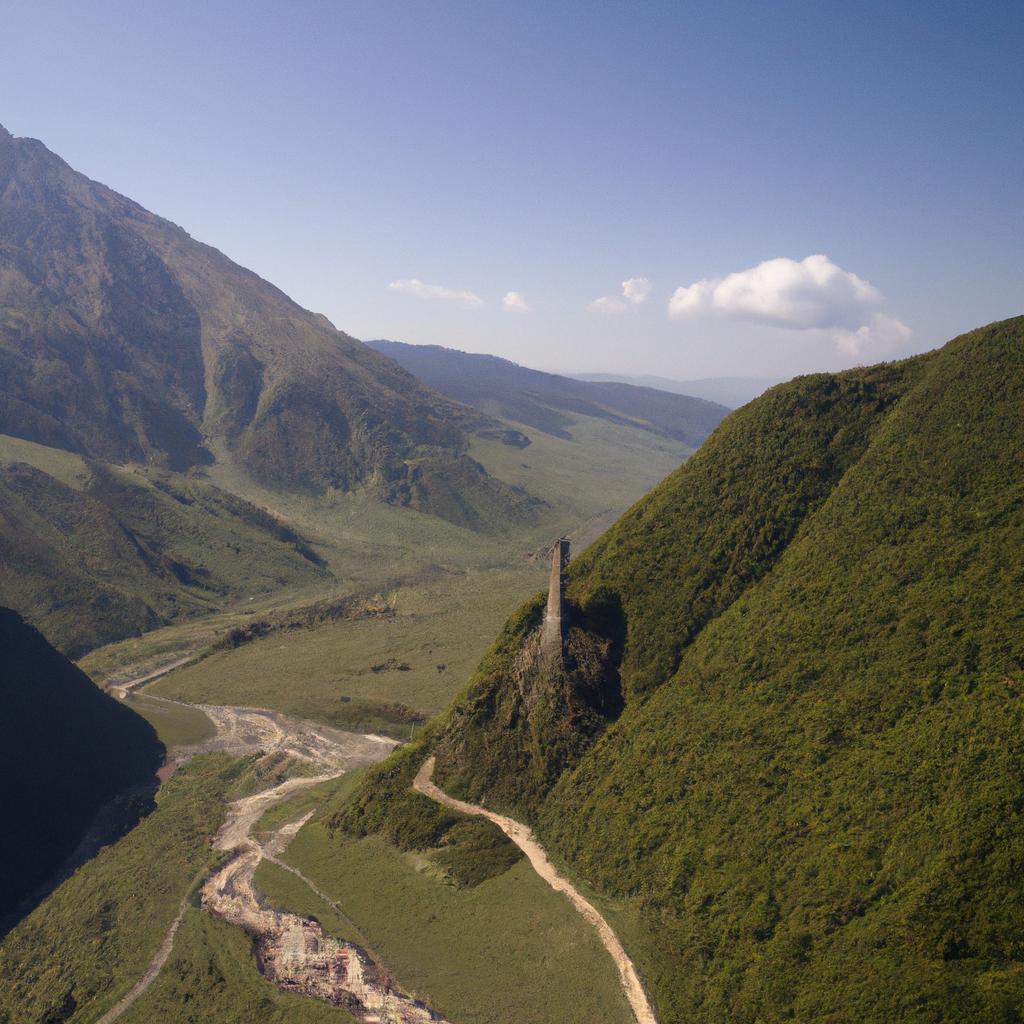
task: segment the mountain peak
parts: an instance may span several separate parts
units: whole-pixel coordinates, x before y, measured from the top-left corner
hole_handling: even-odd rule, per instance
[[[37,140],[16,139],[0,133],[0,305],[17,311],[17,330],[0,323],[0,431],[109,462],[149,464],[180,471],[213,461],[209,440],[260,482],[285,489],[349,489],[370,484],[385,499],[482,529],[499,507],[525,510],[530,503],[486,475],[467,455],[470,432],[495,428],[492,419],[430,390],[395,363],[334,328],[327,318],[301,308],[278,289],[139,205],[76,172]],[[83,380],[78,363],[85,351],[94,370]],[[33,368],[39,360],[55,370],[42,377]]]

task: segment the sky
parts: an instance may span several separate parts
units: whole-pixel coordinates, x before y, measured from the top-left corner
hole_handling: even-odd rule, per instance
[[[0,0],[0,122],[15,135],[39,138],[77,169],[120,191],[254,270],[355,337],[438,344],[502,356],[543,369],[693,378],[728,375],[775,378],[894,358],[929,349],[970,328],[1024,311],[1024,3],[932,0],[657,3],[394,3],[56,2]]]

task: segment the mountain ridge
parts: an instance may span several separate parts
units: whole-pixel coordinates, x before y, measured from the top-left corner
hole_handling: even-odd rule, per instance
[[[498,428],[489,418],[435,393],[395,364],[334,327],[325,317],[306,311],[272,284],[127,198],[78,173],[38,141],[17,139],[4,131],[0,147],[0,431],[114,463],[142,462],[178,471],[211,463],[215,451],[226,453],[262,483],[285,489],[372,488],[383,498],[480,529],[503,503],[512,519],[529,514],[530,501],[489,476],[467,456],[469,433]]]
[[[628,425],[696,447],[701,443],[727,412],[725,407],[701,399],[618,382],[585,382],[569,377],[535,370],[496,356],[470,353],[435,345],[412,345],[396,341],[374,340],[366,344],[390,357],[443,394],[488,413],[532,427],[561,438],[570,438],[574,414],[587,415],[622,425]]]

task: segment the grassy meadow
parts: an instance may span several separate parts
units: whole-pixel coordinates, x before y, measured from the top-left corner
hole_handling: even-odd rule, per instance
[[[212,737],[216,731],[210,719],[200,710],[155,699],[143,693],[132,693],[124,700],[124,704],[147,720],[155,729],[160,740],[169,751],[176,747],[194,745]]]
[[[540,880],[526,861],[475,886],[457,887],[427,857],[401,851],[377,838],[355,841],[331,836],[323,825],[313,822],[303,828],[286,852],[285,860],[303,871],[340,904],[365,940],[405,987],[460,1024],[626,1024],[631,1019],[614,966],[595,935],[566,900]],[[284,906],[295,896],[293,875],[263,872],[259,879],[272,901]],[[313,913],[313,905],[304,895],[295,906]]]
[[[427,582],[396,589],[391,595],[394,615],[329,623],[312,629],[267,636],[233,650],[221,651],[162,677],[148,688],[148,692],[182,701],[267,707],[342,727],[351,727],[351,707],[378,708],[386,718],[388,705],[401,704],[426,717],[443,709],[472,673],[501,623],[518,603],[545,584],[546,574],[541,566],[524,564],[516,568],[448,574]]]

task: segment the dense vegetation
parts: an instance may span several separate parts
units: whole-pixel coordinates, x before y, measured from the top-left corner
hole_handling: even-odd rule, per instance
[[[467,694],[430,738],[441,781],[455,793],[493,801],[530,819],[555,856],[602,893],[641,907],[649,937],[634,950],[664,1021],[1019,1021],[1024,998],[1024,605],[1024,318],[973,331],[934,353],[901,364],[806,378],[774,390],[728,419],[696,457],[635,508],[571,567],[571,595],[580,604],[595,596],[621,607],[623,713],[573,755],[545,794],[504,747],[516,644],[498,645]],[[396,832],[404,809],[386,788],[376,805],[373,774],[343,814],[345,823]],[[514,731],[522,745],[557,722]]]
[[[37,910],[22,922],[0,943],[0,1023],[28,1024],[93,1021],[125,994],[145,971],[186,896],[215,860],[209,841],[223,820],[225,802],[239,782],[245,783],[246,764],[223,755],[209,755],[193,760],[158,791],[156,810],[120,842],[105,849],[67,881]]]
[[[521,859],[521,852],[495,825],[483,820],[469,819],[412,790],[412,783],[429,739],[429,732],[417,741],[399,749],[372,776],[372,788],[362,785],[352,798],[346,793],[340,807],[325,806],[322,813],[331,832],[354,838],[380,835],[400,850],[426,852],[456,884],[473,886],[502,874]]]
[[[530,515],[531,501],[487,475],[466,454],[469,432],[480,430],[503,437],[506,431],[487,417],[431,391],[395,363],[334,328],[325,318],[302,309],[276,288],[142,207],[79,174],[34,139],[16,139],[0,127],[0,432],[115,463],[146,463],[177,471],[214,462],[214,453],[235,459],[261,482],[287,489],[371,487],[383,498],[478,528]]]
[[[422,381],[446,395],[491,414],[535,428],[558,437],[571,438],[575,416],[580,414],[632,426],[697,447],[728,412],[724,406],[698,398],[613,381],[589,382],[533,370],[494,356],[468,353],[433,345],[412,345],[390,341],[370,341],[367,345],[389,356]]]
[[[149,723],[95,687],[92,681],[49,645],[43,637],[11,610],[0,608],[0,702],[0,803],[5,819],[0,838],[0,921],[52,874],[71,853],[97,811],[116,794],[152,780],[163,756],[163,749]]]

